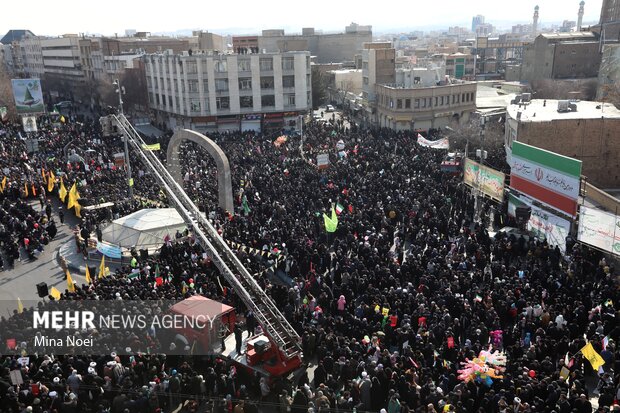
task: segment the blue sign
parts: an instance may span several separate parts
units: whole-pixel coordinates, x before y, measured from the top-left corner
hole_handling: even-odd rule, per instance
[[[96,246],[97,251],[110,258],[121,259],[122,255],[122,251],[120,247],[108,243],[98,242],[97,243],[97,248]]]

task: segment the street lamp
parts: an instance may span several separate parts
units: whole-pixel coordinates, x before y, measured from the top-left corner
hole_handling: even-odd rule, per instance
[[[128,143],[128,137],[123,134],[124,146],[124,151],[126,168],[127,174],[127,181],[129,189],[129,195],[130,199],[133,199],[133,182],[131,169],[129,156]],[[122,95],[125,94],[125,87],[121,86],[119,80],[117,79],[112,83],[116,87],[115,91],[118,93],[119,103],[119,115],[124,117],[123,110],[123,104]]]

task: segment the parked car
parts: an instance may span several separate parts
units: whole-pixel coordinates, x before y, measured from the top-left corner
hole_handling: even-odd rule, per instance
[[[327,105],[326,108],[326,112],[334,112],[335,110],[333,106],[331,105]]]

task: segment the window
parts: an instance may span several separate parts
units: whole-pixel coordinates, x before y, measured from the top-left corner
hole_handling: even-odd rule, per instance
[[[295,77],[293,76],[284,76],[282,77],[283,87],[286,88],[294,88],[295,86]]]
[[[420,99],[415,99],[414,103],[414,107],[415,109],[419,109],[420,107]]]
[[[410,109],[411,107],[411,99],[405,99],[405,107],[406,109]]]
[[[284,94],[284,105],[287,106],[295,106],[295,94]]]
[[[362,65],[362,69],[364,70],[368,70],[368,62],[363,62]]]
[[[216,97],[216,108],[219,109],[229,109],[229,97]]]
[[[397,109],[402,109],[402,99],[397,99]]]
[[[261,103],[262,107],[271,107],[275,106],[275,96],[273,95],[265,95],[261,96]]]
[[[292,57],[286,57],[282,58],[282,69],[285,70],[293,70],[294,68],[294,58]]]
[[[229,90],[228,83],[228,79],[215,79],[215,87],[217,92],[227,91]]]
[[[470,93],[471,97],[471,101],[474,101],[475,97],[474,99],[474,92],[472,92]]]
[[[220,72],[218,73],[227,72],[227,61],[225,60],[216,60],[215,63],[215,72]]]
[[[158,94],[155,95],[156,100],[156,104],[159,105],[160,105],[160,95]]]
[[[201,103],[199,99],[190,99],[190,111],[193,112],[200,112],[201,108]]]
[[[392,108],[394,107],[394,104],[393,99],[390,99],[389,102],[389,107]]]
[[[369,83],[369,78],[367,77],[363,77],[363,83],[364,85],[368,85]]]
[[[427,104],[427,100],[426,98],[422,98],[421,100],[422,104],[422,108],[426,108]]]
[[[260,79],[260,83],[261,89],[274,89],[274,78],[272,77],[261,77]]]
[[[244,59],[238,61],[238,71],[251,71],[251,64],[250,60],[246,59]]]
[[[239,89],[242,90],[251,90],[252,86],[251,78],[239,78]]]
[[[251,96],[244,96],[240,97],[240,107],[243,108],[252,108],[253,106],[253,97]]]
[[[263,71],[272,71],[273,69],[273,59],[271,58],[262,58],[259,60],[260,70]]]
[[[171,109],[172,105],[172,97],[170,96],[168,96],[168,105]]]
[[[196,74],[197,72],[197,65],[196,61],[188,61],[186,62],[187,68],[187,73],[190,74]]]
[[[436,108],[438,105],[438,97],[435,97],[434,100],[435,100],[434,105]]]
[[[188,80],[188,91],[191,92],[197,92],[199,91],[198,80]]]
[[[208,79],[204,79],[203,82],[203,88],[204,92],[208,92],[209,88],[208,83]]]

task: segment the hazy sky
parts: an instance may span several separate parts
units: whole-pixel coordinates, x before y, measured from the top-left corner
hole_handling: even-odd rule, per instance
[[[255,0],[174,0],[170,1],[118,0],[64,0],[60,2],[45,0],[32,0],[26,4],[12,0],[6,0],[2,2],[0,24],[1,36],[9,29],[28,29],[39,35],[58,35],[66,33],[123,34],[126,29],[154,32],[172,32],[177,30],[202,29],[224,34],[232,29],[254,33],[266,28],[286,28],[300,33],[302,27],[313,27],[327,31],[342,30],[351,22],[373,25],[373,31],[389,31],[393,28],[413,30],[433,26],[446,27],[453,25],[470,27],[472,15],[483,14],[488,21],[500,27],[507,26],[509,22],[530,22],[532,17],[534,6],[540,5],[540,23],[577,19],[579,0],[439,0],[435,1],[411,0],[376,1],[368,0],[317,0],[307,1]],[[598,21],[602,0],[586,0],[584,21]]]

